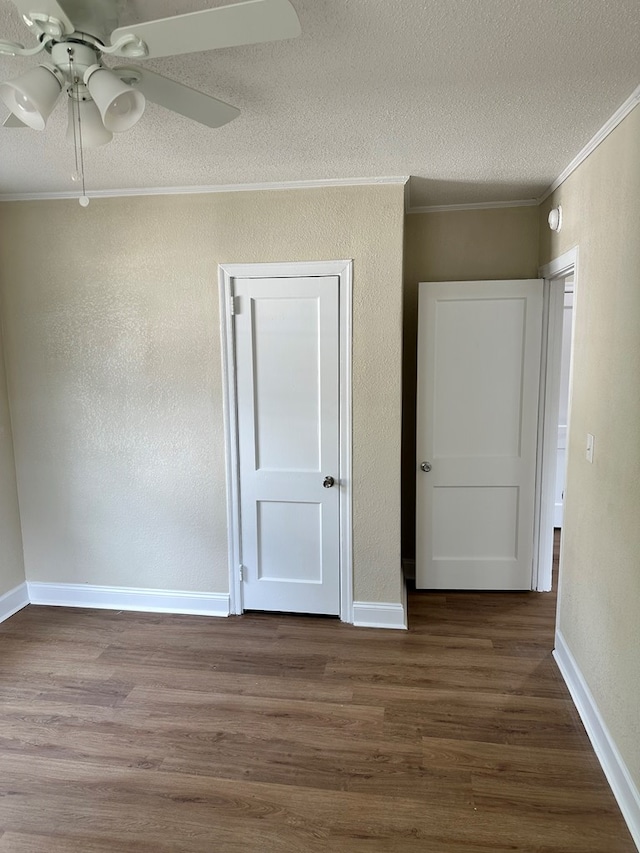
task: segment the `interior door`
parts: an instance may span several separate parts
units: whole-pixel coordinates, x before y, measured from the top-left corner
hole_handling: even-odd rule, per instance
[[[417,510],[416,583],[418,588],[510,590],[531,589],[538,399],[540,373],[543,282],[539,280],[420,283],[419,287],[418,397],[417,402]]]
[[[340,611],[339,482],[339,277],[333,276],[273,278],[234,278],[236,371],[242,577],[243,609],[313,613],[338,615]]]

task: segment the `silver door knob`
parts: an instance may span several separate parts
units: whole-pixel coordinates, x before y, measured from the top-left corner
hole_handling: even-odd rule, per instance
[[[427,461],[423,461],[420,465],[420,469],[424,472],[427,473],[431,471],[432,467],[431,463]]]
[[[334,486],[335,482],[334,478],[331,476],[326,476],[323,481],[323,484],[322,484],[324,488],[330,488]]]

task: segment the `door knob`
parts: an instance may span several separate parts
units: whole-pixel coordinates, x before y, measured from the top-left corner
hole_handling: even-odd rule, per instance
[[[431,463],[427,461],[423,461],[420,465],[420,469],[424,472],[427,473],[431,471],[432,467]]]
[[[323,481],[323,484],[322,484],[324,488],[330,488],[334,486],[335,482],[334,478],[331,476],[326,476]]]

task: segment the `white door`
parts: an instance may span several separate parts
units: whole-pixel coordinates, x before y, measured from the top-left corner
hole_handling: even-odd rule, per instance
[[[417,404],[417,504],[416,583],[419,589],[531,589],[538,398],[540,370],[543,281],[517,281],[420,283],[419,288],[418,397]]]
[[[234,278],[237,415],[239,456],[240,536],[243,608],[247,609],[328,614],[340,614],[339,419],[339,276],[272,278]]]

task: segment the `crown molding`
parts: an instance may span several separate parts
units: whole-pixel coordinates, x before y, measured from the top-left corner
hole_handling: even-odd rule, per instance
[[[640,84],[545,191],[539,198],[497,202],[482,202],[442,205],[412,206],[410,195],[410,175],[359,178],[304,180],[299,181],[195,186],[141,188],[124,188],[109,190],[97,190],[88,192],[89,199],[136,196],[208,194],[271,190],[285,190],[356,186],[389,185],[403,185],[405,189],[405,212],[409,214],[508,208],[536,206],[542,203],[565,181],[633,110],[640,102]],[[77,199],[79,195],[77,191],[63,192],[12,193],[0,194],[0,201],[59,200]]]
[[[539,203],[537,199],[525,199],[518,200],[495,202],[484,202],[466,203],[446,205],[435,205],[429,206],[411,207],[406,210],[408,214],[449,212],[473,210],[499,209],[504,208],[527,207],[537,206]]]
[[[640,102],[640,84],[634,91],[574,158],[557,178],[552,183],[538,200],[539,205],[543,202],[569,177],[606,138],[632,111]]]
[[[416,207],[411,207],[408,187],[405,192],[406,214],[421,213],[433,213],[468,210],[479,210],[540,205],[570,176],[607,137],[633,110],[640,102],[640,84],[633,92],[613,114],[544,192],[541,196],[535,199],[520,200],[508,202],[482,202],[466,204],[439,205]]]
[[[298,181],[196,186],[141,188],[125,188],[106,190],[86,191],[89,199],[163,195],[181,195],[227,193],[272,190],[289,190],[340,187],[388,185],[407,185],[410,176],[384,176],[360,178],[304,180]],[[66,200],[79,198],[79,191],[66,191],[64,192],[49,192],[0,194],[0,201]]]

